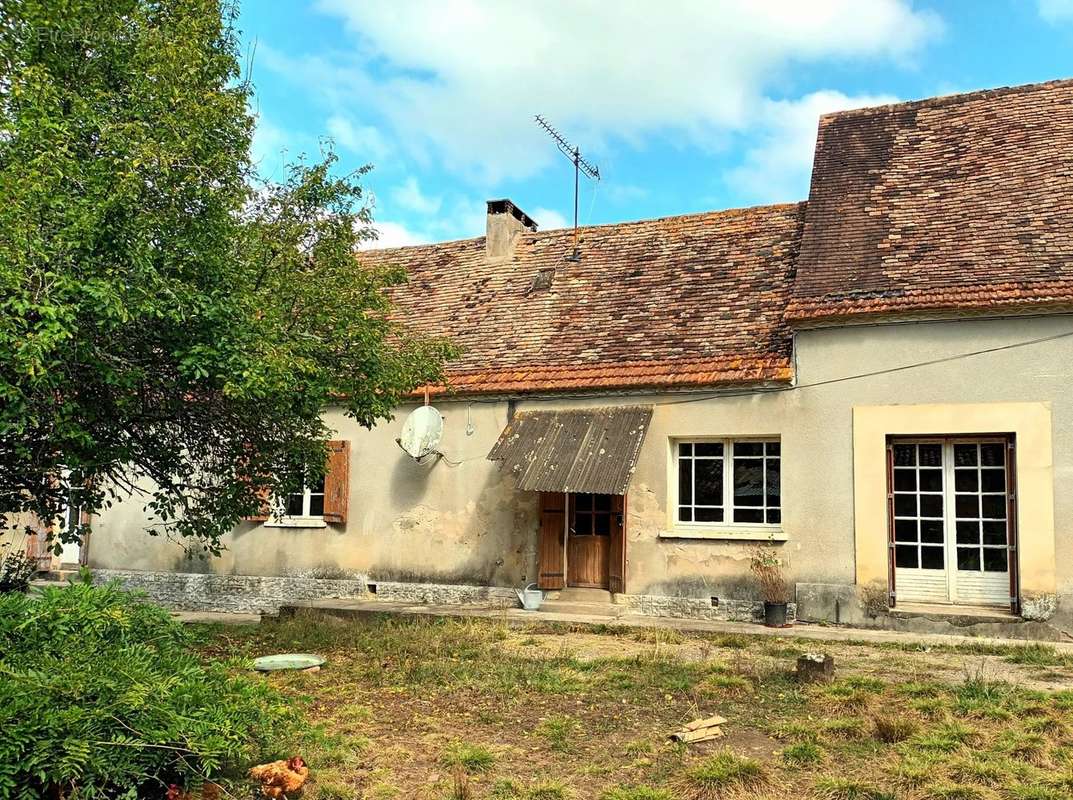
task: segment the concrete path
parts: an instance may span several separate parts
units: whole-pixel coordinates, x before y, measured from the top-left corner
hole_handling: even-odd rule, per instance
[[[436,616],[456,618],[478,618],[498,620],[512,625],[522,625],[534,623],[561,623],[590,627],[608,626],[618,627],[670,629],[686,632],[724,633],[806,640],[875,643],[895,643],[905,645],[988,645],[1021,646],[1037,645],[1052,646],[1059,652],[1073,653],[1073,642],[1038,642],[990,637],[916,633],[799,623],[789,628],[768,628],[760,624],[654,617],[630,614],[614,617],[495,608],[471,605],[416,605],[398,602],[349,599],[323,599],[296,603],[281,608],[281,616],[292,614],[299,609],[310,609],[327,617],[353,619],[383,614],[411,617]]]

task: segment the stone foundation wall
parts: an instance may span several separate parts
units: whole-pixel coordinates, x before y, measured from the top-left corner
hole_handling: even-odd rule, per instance
[[[246,613],[277,613],[281,605],[299,600],[364,597],[367,592],[365,577],[360,576],[349,579],[326,579],[306,577],[280,577],[158,572],[147,572],[95,569],[93,573],[94,582],[100,584],[117,578],[127,589],[144,592],[152,601],[176,610],[235,612]]]
[[[519,601],[513,589],[500,587],[464,585],[400,583],[400,582],[368,581],[371,592],[375,587],[375,597],[380,600],[428,605],[473,604],[490,605],[494,607],[511,608],[519,606]]]
[[[764,605],[762,601],[721,600],[714,606],[709,599],[652,595],[640,595],[620,594],[615,597],[616,603],[625,605],[631,613],[649,616],[739,622],[762,622],[764,618]],[[789,603],[787,609],[787,622],[793,622],[796,617],[796,603]]]

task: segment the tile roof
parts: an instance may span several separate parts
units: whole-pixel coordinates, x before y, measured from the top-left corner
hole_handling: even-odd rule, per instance
[[[1033,85],[985,91],[828,115],[820,121],[808,208],[794,290],[786,315],[794,323],[838,322],[873,314],[1015,309],[1045,305],[1073,305],[1073,79]]]
[[[398,314],[415,330],[451,337],[464,351],[448,368],[449,391],[506,393],[595,389],[672,387],[790,380],[791,334],[784,317],[804,212],[804,202],[582,228],[580,261],[566,260],[572,249],[572,230],[521,233],[511,259],[488,260],[483,237],[434,245],[365,251],[359,260],[405,266],[411,279],[393,292]],[[555,270],[550,288],[535,288],[548,270]]]

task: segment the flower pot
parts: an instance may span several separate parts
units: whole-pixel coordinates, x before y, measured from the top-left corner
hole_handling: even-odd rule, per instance
[[[775,603],[764,601],[764,617],[765,625],[769,627],[785,627],[787,624],[787,603]]]

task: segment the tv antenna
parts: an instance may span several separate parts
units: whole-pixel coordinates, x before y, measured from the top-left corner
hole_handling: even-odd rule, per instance
[[[574,203],[574,247],[573,254],[567,258],[572,261],[579,261],[578,218],[579,178],[582,171],[589,179],[600,180],[599,168],[581,156],[579,147],[572,145],[540,115],[535,115],[535,121],[555,142],[559,150],[573,162],[575,170]]]

